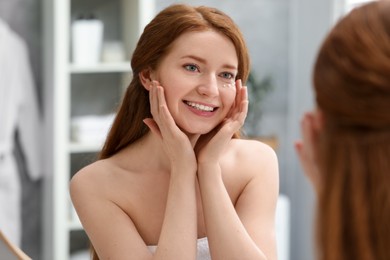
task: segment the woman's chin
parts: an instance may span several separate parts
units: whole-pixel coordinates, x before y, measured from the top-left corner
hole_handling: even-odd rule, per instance
[[[185,128],[180,128],[183,132],[190,136],[191,135],[202,135],[207,134],[215,128],[205,127],[187,127]]]

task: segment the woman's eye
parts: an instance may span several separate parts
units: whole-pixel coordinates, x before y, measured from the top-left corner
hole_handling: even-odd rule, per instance
[[[229,79],[234,79],[234,75],[232,73],[226,72],[224,72],[220,75],[224,78],[227,79],[231,80]]]
[[[185,69],[189,71],[194,72],[199,71],[198,67],[196,65],[190,64],[188,64],[184,66]]]

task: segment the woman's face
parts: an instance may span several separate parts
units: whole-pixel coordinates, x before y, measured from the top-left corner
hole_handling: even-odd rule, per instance
[[[217,126],[226,116],[230,110],[234,102],[236,94],[235,82],[235,78],[237,74],[238,62],[237,54],[234,46],[230,39],[219,33],[211,31],[191,32],[185,33],[174,41],[168,53],[162,60],[156,70],[151,73],[151,78],[160,82],[164,89],[168,108],[177,125],[185,132],[189,134],[203,134],[207,133]]]

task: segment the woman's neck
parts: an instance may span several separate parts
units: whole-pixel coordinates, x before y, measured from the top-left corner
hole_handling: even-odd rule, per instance
[[[155,135],[149,131],[149,132],[134,143],[130,145],[121,151],[117,156],[124,159],[122,160],[125,165],[129,161],[128,157],[135,158],[138,160],[131,160],[132,166],[136,166],[140,162],[140,168],[144,169],[148,168],[151,170],[155,169],[157,171],[165,171],[170,172],[171,167],[169,159],[163,147],[161,140]],[[189,138],[192,145],[194,147],[200,135],[189,135]]]

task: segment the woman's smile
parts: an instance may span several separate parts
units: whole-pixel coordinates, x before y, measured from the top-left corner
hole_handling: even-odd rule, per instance
[[[199,116],[206,117],[212,117],[218,109],[218,106],[213,105],[211,104],[207,104],[199,102],[187,101],[182,102],[189,107],[188,108],[188,109],[195,114]]]

